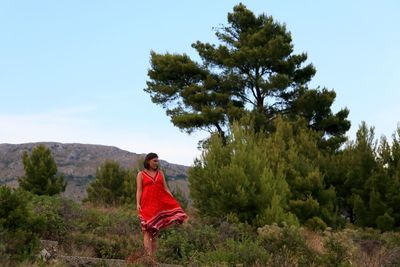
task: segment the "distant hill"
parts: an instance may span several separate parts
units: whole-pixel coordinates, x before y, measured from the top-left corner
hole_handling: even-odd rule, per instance
[[[5,184],[12,187],[18,187],[17,178],[24,174],[23,166],[21,157],[24,151],[31,152],[33,147],[43,144],[51,150],[58,167],[58,171],[64,174],[68,182],[67,190],[62,195],[77,200],[81,200],[86,194],[86,187],[95,177],[96,169],[106,160],[112,160],[117,161],[123,168],[133,168],[136,166],[141,166],[143,159],[146,155],[133,153],[110,146],[82,144],[75,143],[67,144],[51,142],[42,142],[40,143],[10,144],[0,144],[0,184]],[[183,165],[173,164],[161,160],[161,166],[169,180],[169,184],[172,190],[177,186],[181,188],[187,196],[188,194],[188,188],[187,177],[188,167]]]

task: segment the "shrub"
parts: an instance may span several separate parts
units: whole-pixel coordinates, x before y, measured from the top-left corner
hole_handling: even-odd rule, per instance
[[[377,217],[376,222],[378,229],[380,229],[382,231],[389,231],[393,229],[394,228],[395,220],[394,218],[389,215],[389,214],[385,212],[385,214],[381,216]]]
[[[22,261],[28,259],[34,258],[39,249],[39,243],[38,234],[43,226],[43,222],[30,210],[28,208],[28,201],[26,193],[25,191],[11,189],[5,186],[0,186],[0,258],[4,260],[8,259],[12,261]]]
[[[356,230],[347,228],[343,230],[339,231],[335,231],[329,228],[327,228],[324,232],[320,233],[323,240],[323,254],[321,255],[323,260],[323,266],[360,266],[356,264],[356,257],[359,252],[356,245],[354,241],[358,233]]]
[[[137,170],[132,171],[122,168],[118,162],[112,161],[105,161],[97,170],[95,180],[88,185],[87,190],[87,198],[83,201],[94,203],[94,204],[111,205],[132,204],[136,203],[135,195],[136,193],[136,180]]]
[[[321,257],[310,249],[306,242],[305,238],[301,235],[300,228],[293,226],[283,225],[283,227],[282,228],[275,224],[271,225],[266,225],[263,227],[258,229],[259,238],[263,247],[271,254],[269,265],[274,266],[321,266]]]
[[[307,220],[305,224],[305,226],[306,226],[311,229],[315,231],[319,231],[318,230],[322,231],[326,229],[327,227],[326,223],[320,218],[318,217],[314,217],[312,218]]]
[[[224,242],[217,244],[214,250],[207,251],[200,254],[197,260],[202,266],[207,265],[216,266],[220,265],[225,266],[266,266],[268,262],[269,258],[269,254],[257,240],[256,241],[248,239],[241,241],[236,241],[232,239],[229,239]]]
[[[29,208],[31,210],[39,217],[40,217],[43,224],[43,226],[40,232],[40,237],[44,239],[55,240],[60,241],[64,238],[68,231],[66,223],[64,217],[62,213],[62,204],[63,200],[58,196],[48,196],[44,195],[40,196],[30,195]]]

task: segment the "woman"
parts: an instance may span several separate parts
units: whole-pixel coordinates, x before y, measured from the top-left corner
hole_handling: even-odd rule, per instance
[[[179,224],[183,223],[188,217],[168,189],[163,172],[159,170],[159,163],[157,154],[153,153],[149,153],[145,158],[144,163],[144,170],[138,173],[137,178],[137,188],[136,197],[137,209],[141,223],[144,239],[144,247],[147,253],[153,258],[155,257],[157,246],[156,236],[160,230],[174,223]]]

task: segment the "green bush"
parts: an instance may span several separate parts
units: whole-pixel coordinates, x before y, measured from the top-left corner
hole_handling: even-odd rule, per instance
[[[84,201],[100,205],[108,205],[135,204],[136,202],[135,196],[136,192],[136,176],[138,172],[138,168],[132,171],[122,168],[118,162],[108,160],[103,162],[97,170],[95,180],[88,185],[87,190],[87,197]]]
[[[326,237],[324,246],[327,253],[324,256],[324,262],[326,266],[339,267],[343,267],[352,266],[352,261],[354,257],[355,251],[355,247],[350,235],[346,231],[344,232],[331,233]]]
[[[254,228],[247,224],[238,222],[234,217],[229,216],[223,220],[217,220],[214,218],[204,219],[197,219],[184,227],[173,227],[162,231],[159,240],[158,261],[166,263],[181,264],[188,266],[214,266],[220,264],[227,264],[230,266],[233,264],[242,264],[246,266],[251,266],[256,265],[263,266],[268,258],[268,253],[261,245],[257,238]]]
[[[246,240],[249,238],[255,239],[257,236],[255,227],[252,226],[247,223],[243,223],[239,221],[235,214],[228,214],[225,219],[219,221],[212,226],[217,229],[219,237],[218,238],[219,240],[224,241],[228,239],[232,239],[236,241],[241,241]],[[207,225],[207,220],[203,223]]]
[[[394,227],[395,221],[396,220],[387,213],[384,214],[384,215],[377,217],[376,222],[378,229],[380,229],[382,231],[389,231],[393,229]]]
[[[310,249],[300,231],[300,228],[293,226],[284,225],[282,228],[275,224],[271,225],[267,225],[258,229],[259,238],[263,247],[272,255],[269,262],[270,266],[321,266],[322,259],[319,255]]]
[[[43,226],[43,222],[28,208],[28,202],[27,193],[22,190],[17,190],[11,189],[5,186],[0,186],[0,259],[15,261],[21,261],[34,258],[39,250],[39,241],[38,234],[41,230]]]
[[[40,237],[43,239],[55,240],[60,241],[64,238],[68,231],[64,216],[62,212],[62,206],[63,200],[58,196],[53,196],[41,195],[43,196],[30,195],[29,205],[29,209],[33,211],[36,215],[40,217],[43,224],[43,226],[40,233]]]
[[[74,250],[85,251],[91,251],[94,257],[124,259],[134,251],[140,250],[143,248],[140,223],[135,211],[131,208],[126,206],[109,208],[103,207],[87,207],[83,206],[78,210],[74,210],[75,217],[67,226],[70,232],[66,237],[66,241],[63,245],[63,249],[67,254],[76,253]],[[71,215],[67,208],[67,214]]]
[[[82,210],[80,217],[75,220],[76,227],[75,230],[82,232],[89,232],[94,233],[98,235],[125,235],[130,234],[133,232],[140,232],[141,230],[140,222],[135,210],[132,208],[119,207],[108,210],[101,210],[94,208],[87,208]]]
[[[247,266],[266,266],[268,262],[269,258],[269,254],[267,250],[262,246],[258,240],[254,240],[248,239],[241,241],[236,241],[232,239],[229,239],[224,242],[217,244],[215,249],[204,252],[200,254],[195,262],[199,263],[202,266]]]
[[[318,217],[314,217],[312,218],[307,220],[305,224],[305,226],[315,231],[322,231],[326,229],[327,227],[326,223],[320,218]]]
[[[196,250],[195,244],[190,242],[191,238],[189,232],[181,228],[171,228],[163,232],[159,240],[159,248],[158,255],[159,259],[163,262],[170,263],[174,263],[179,264],[177,263],[187,262],[189,260]]]

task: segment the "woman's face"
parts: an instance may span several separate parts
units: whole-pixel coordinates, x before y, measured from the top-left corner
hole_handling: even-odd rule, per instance
[[[153,170],[157,170],[158,168],[159,162],[158,158],[154,158],[148,161],[150,169]]]

